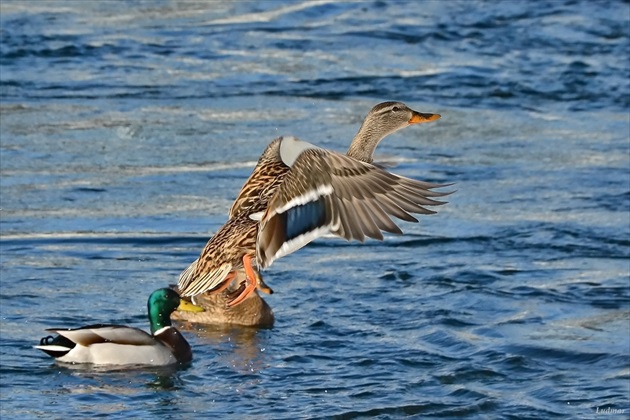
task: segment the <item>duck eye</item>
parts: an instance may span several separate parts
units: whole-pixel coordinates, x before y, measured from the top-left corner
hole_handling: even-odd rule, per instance
[[[400,110],[401,109],[397,106],[394,106],[392,109],[393,112],[396,112]]]

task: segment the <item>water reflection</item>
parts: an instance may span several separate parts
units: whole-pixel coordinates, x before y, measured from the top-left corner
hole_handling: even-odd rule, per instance
[[[214,355],[216,364],[223,366],[232,366],[238,373],[245,374],[257,373],[269,365],[270,361],[266,352],[266,343],[271,331],[245,327],[235,327],[216,325],[205,325],[186,323],[179,323],[178,328],[183,331],[189,331],[188,335],[193,334],[197,337],[195,341],[197,345],[193,345],[194,358],[204,358]]]
[[[54,363],[46,371],[46,387],[42,390],[43,396],[47,401],[48,415],[60,407],[81,412],[86,418],[105,415],[123,414],[129,409],[126,401],[131,400],[155,400],[151,408],[157,410],[156,414],[172,410],[176,412],[184,407],[178,407],[178,399],[174,393],[185,388],[184,372],[189,371],[190,365],[175,365],[163,367],[131,366],[108,367],[85,364],[66,364]]]
[[[101,392],[110,392],[119,395],[136,394],[139,389],[146,388],[156,390],[176,390],[181,388],[183,384],[180,373],[190,368],[191,364],[175,364],[168,366],[142,366],[138,365],[126,366],[99,366],[88,364],[70,364],[57,362],[51,366],[51,370],[57,375],[65,375],[93,383],[81,387],[71,388],[69,392],[78,394],[91,392],[97,390]]]

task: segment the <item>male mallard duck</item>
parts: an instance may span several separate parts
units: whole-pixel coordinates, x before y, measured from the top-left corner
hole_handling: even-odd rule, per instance
[[[88,363],[102,365],[168,365],[178,362],[183,364],[192,360],[192,351],[189,344],[177,329],[171,325],[170,314],[177,309],[195,312],[203,311],[203,309],[183,300],[172,289],[162,288],[153,292],[148,299],[148,314],[151,327],[151,335],[140,329],[127,326],[99,324],[73,329],[50,328],[46,331],[53,331],[59,335],[55,337],[49,336],[42,338],[39,345],[33,346],[62,362],[75,363]]]
[[[393,215],[403,220],[418,222],[410,213],[428,214],[435,213],[423,207],[445,204],[430,198],[447,194],[430,190],[442,186],[401,177],[370,164],[374,149],[385,136],[411,124],[433,121],[441,117],[436,114],[421,114],[398,102],[387,102],[375,106],[366,117],[346,156],[322,149],[292,137],[277,138],[267,147],[231,209],[232,218],[210,239],[199,258],[180,275],[179,288],[183,296],[193,296],[206,292],[218,292],[231,283],[237,270],[245,269],[247,285],[230,304],[236,305],[243,301],[262,281],[257,269],[252,266],[252,260],[256,259],[259,266],[265,268],[278,258],[293,252],[318,237],[330,233],[349,239],[364,240],[366,236],[382,240],[381,230],[398,234],[403,233],[389,217]]]

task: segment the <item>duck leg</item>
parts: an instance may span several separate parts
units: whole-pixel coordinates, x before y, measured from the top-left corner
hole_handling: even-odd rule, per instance
[[[234,279],[236,276],[236,271],[229,273],[228,274],[223,282],[214,288],[203,293],[205,293],[209,295],[217,294],[227,288]],[[191,302],[196,305],[199,305],[195,299],[196,296],[191,296]]]
[[[236,271],[235,271],[228,273],[228,274],[223,282],[214,288],[207,291],[206,293],[211,294],[216,294],[222,291],[227,288],[234,279],[236,276]]]
[[[235,298],[228,303],[228,306],[232,307],[237,305],[241,303],[253,292],[260,282],[260,277],[254,269],[252,265],[252,259],[248,254],[243,257],[243,263],[246,275],[246,281],[245,279],[246,286],[242,292]]]

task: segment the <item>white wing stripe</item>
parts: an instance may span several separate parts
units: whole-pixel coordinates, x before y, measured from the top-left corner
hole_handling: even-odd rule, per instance
[[[267,267],[271,265],[273,261],[298,250],[317,238],[330,233],[330,226],[324,226],[298,236],[288,241],[283,243],[279,250],[270,258],[265,262],[264,267]]]
[[[311,202],[318,200],[320,197],[332,195],[334,190],[331,184],[326,184],[322,185],[318,185],[316,190],[312,190],[308,191],[303,194],[292,199],[283,206],[275,210],[274,214],[281,214],[290,209]]]

